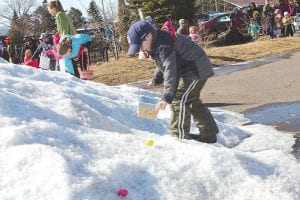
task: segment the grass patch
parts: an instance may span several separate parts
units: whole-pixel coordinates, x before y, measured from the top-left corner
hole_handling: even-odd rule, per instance
[[[244,44],[228,46],[218,47],[209,47],[204,49],[210,58],[213,65],[215,66],[219,66],[232,64],[260,58],[272,55],[284,53],[294,50],[300,49],[300,37],[289,37],[285,38],[259,40],[255,41]],[[115,61],[111,57],[109,62],[102,63],[98,63],[92,66],[94,70],[94,76],[93,81],[103,83],[109,85],[116,85],[151,79],[153,73],[155,69],[155,62],[151,59],[144,60],[140,60],[137,58],[128,58],[125,56],[121,56],[119,60]]]

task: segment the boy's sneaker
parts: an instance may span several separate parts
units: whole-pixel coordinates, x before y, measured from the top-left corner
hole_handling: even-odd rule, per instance
[[[207,143],[215,143],[217,142],[217,138],[216,136],[212,137],[205,137],[201,135],[191,134],[190,135],[190,139],[192,139],[200,142]]]

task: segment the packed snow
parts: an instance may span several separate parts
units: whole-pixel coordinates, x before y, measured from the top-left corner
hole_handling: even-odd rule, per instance
[[[139,95],[158,97],[160,94],[127,85],[115,86],[114,87],[88,81],[80,80],[66,73],[38,70],[28,67],[10,64],[0,60],[0,164],[0,199],[35,200],[53,199],[58,200],[115,200],[119,199],[138,200],[241,200],[245,199],[296,200],[300,199],[300,163],[291,153],[294,139],[291,135],[280,132],[271,127],[258,124],[249,125],[249,120],[240,114],[214,108],[210,108],[220,130],[217,144],[206,144],[190,140],[180,140],[168,135],[168,131],[170,110],[160,111],[157,118],[153,120],[139,118],[136,113]],[[118,189],[128,190],[128,196],[118,197]],[[150,139],[154,141],[153,146],[144,144]],[[191,131],[196,134],[197,130],[193,125]]]

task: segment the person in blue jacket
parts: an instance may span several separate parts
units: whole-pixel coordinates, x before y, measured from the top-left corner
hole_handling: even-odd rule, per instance
[[[89,46],[89,45],[92,41],[92,37],[86,34],[76,34],[74,35],[65,35],[62,37],[58,46],[58,54],[62,56],[63,58],[63,62],[65,66],[67,72],[79,78],[80,78],[80,76],[77,65],[78,61],[78,60],[83,59],[82,56],[82,50],[84,50],[80,47],[83,45],[85,49],[86,47],[84,46]]]

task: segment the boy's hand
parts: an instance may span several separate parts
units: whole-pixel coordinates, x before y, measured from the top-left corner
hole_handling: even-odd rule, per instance
[[[165,110],[165,109],[168,104],[165,100],[161,100],[156,104],[155,109],[156,110]]]
[[[152,79],[147,83],[147,87],[151,87],[155,85],[154,84],[152,80]]]

